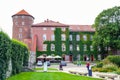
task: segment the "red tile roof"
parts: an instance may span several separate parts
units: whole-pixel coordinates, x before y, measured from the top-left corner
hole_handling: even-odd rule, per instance
[[[72,31],[76,31],[89,32],[95,32],[95,29],[91,26],[93,25],[69,25],[69,29]]]
[[[69,27],[69,25],[64,24],[50,20],[46,19],[48,20],[45,20],[45,21],[41,23],[33,24],[32,27]]]
[[[28,13],[28,12],[23,9],[23,10],[20,11],[13,15],[12,17],[16,15],[23,15],[30,16],[34,18],[33,16]]]

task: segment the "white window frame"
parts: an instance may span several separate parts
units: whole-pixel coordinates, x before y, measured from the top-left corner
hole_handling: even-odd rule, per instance
[[[55,39],[55,35],[53,35],[55,34],[51,35],[51,41],[54,41]]]
[[[55,45],[53,44],[51,44],[51,51],[55,51]]]
[[[77,51],[80,51],[79,45],[77,45],[76,48]]]
[[[20,33],[18,35],[20,40],[21,38],[22,40],[22,34]]]
[[[69,35],[69,40],[72,41],[72,35]]]
[[[64,43],[62,45],[62,51],[66,51],[66,47]]]
[[[48,39],[47,38],[46,34],[43,34],[43,39],[44,41]]]
[[[47,28],[45,27],[43,27],[43,30],[47,30]]]
[[[87,41],[87,35],[83,35],[84,42],[85,41]]]
[[[67,29],[64,27],[63,26],[62,31],[65,31]]]
[[[25,25],[25,22],[22,22],[22,25]]]
[[[22,28],[19,28],[19,32],[22,32]]]
[[[90,45],[90,50],[93,51],[93,47],[94,46]]]
[[[64,41],[66,40],[66,35],[64,34],[61,35],[61,40]]]
[[[70,51],[73,51],[73,45],[71,43],[70,47]]]
[[[80,35],[77,34],[76,37],[76,41],[80,41]]]
[[[55,30],[54,26],[53,28],[52,26],[51,30]]]
[[[46,51],[47,49],[47,45],[45,44],[43,44],[43,51]]]
[[[88,45],[84,44],[84,51],[87,51],[87,46]]]

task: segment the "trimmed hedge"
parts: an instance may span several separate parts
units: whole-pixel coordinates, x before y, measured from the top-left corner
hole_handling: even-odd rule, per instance
[[[6,76],[6,71],[8,70],[8,66],[11,55],[11,41],[7,34],[2,31],[0,31],[0,80],[5,80]]]
[[[28,50],[26,45],[21,42],[20,42],[16,40],[12,40],[12,58],[11,56],[12,60],[12,73],[13,75],[21,72],[23,67],[24,66],[28,66]]]

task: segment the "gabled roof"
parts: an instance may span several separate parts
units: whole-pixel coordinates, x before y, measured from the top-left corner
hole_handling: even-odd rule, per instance
[[[19,16],[20,15],[31,16],[34,20],[34,17],[28,13],[28,12],[23,9],[23,10],[20,11],[13,15],[12,17],[18,15]]]
[[[43,22],[31,25],[33,26],[31,27],[69,27],[69,25],[64,24],[50,20],[46,19],[48,20],[46,20]]]
[[[69,29],[72,31],[76,31],[87,32],[95,32],[95,28],[92,27],[92,25],[69,25]]]

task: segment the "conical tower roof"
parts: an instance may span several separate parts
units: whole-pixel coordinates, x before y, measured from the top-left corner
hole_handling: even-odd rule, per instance
[[[19,16],[23,15],[27,16],[31,16],[34,20],[34,17],[28,13],[28,12],[23,9],[23,10],[20,11],[13,15],[12,17],[18,15]]]

